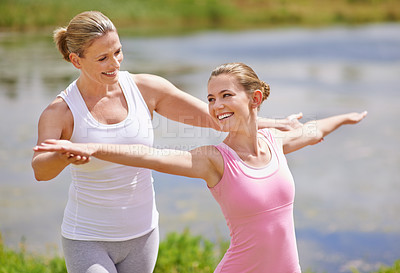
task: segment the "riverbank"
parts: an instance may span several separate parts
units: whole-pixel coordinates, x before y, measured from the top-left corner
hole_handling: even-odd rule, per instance
[[[127,1],[121,0],[109,1],[105,0],[87,1],[73,0],[61,2],[49,0],[36,1],[14,0],[1,0],[0,5],[0,31],[47,31],[57,26],[65,25],[76,14],[85,10],[100,10],[112,19],[122,35],[149,35],[176,34],[208,29],[218,29],[235,30],[292,26],[322,26],[336,24],[356,24],[400,21],[400,2],[395,0],[338,0],[334,1],[304,0],[295,1],[277,0],[268,1],[260,0],[209,0],[199,1],[177,0],[151,0],[143,1],[139,0]]]
[[[213,243],[200,236],[192,236],[186,229],[183,233],[169,233],[166,237],[160,244],[159,255],[154,273],[175,272],[184,273],[188,272],[205,273],[212,272],[226,250],[228,242]],[[67,273],[64,258],[57,255],[50,256],[40,256],[36,254],[28,253],[25,249],[24,243],[20,243],[19,250],[13,250],[6,247],[2,242],[0,233],[0,272],[12,272],[16,273],[29,272],[54,273]],[[370,273],[396,273],[400,272],[400,260],[397,260],[391,267],[383,266],[377,271]],[[303,273],[313,273],[314,271],[307,270]],[[357,269],[352,273],[358,273]]]
[[[216,65],[229,60],[250,63],[273,87],[272,95],[266,107],[260,109],[265,116],[280,117],[302,110],[307,120],[343,112],[369,110],[368,119],[357,127],[343,128],[320,145],[297,152],[288,159],[296,181],[296,229],[303,268],[312,268],[317,272],[343,272],[341,266],[365,263],[369,266],[363,273],[377,270],[376,264],[383,263],[388,265],[400,258],[399,240],[400,226],[397,215],[400,210],[398,153],[400,125],[396,118],[400,116],[398,91],[400,66],[400,24],[376,24],[353,27],[296,28],[235,32],[211,31],[192,35],[160,37],[123,37],[124,56],[124,68],[134,73],[153,73],[165,77],[193,95],[204,100],[204,88],[210,70]],[[34,180],[31,167],[32,147],[36,142],[37,121],[41,112],[77,74],[72,65],[62,61],[50,38],[51,31],[47,31],[45,39],[36,39],[26,34],[16,33],[11,39],[0,33],[0,71],[0,105],[3,127],[7,129],[0,142],[1,203],[0,210],[0,228],[7,246],[17,247],[21,237],[26,237],[26,248],[36,253],[42,253],[59,242],[59,230],[70,182],[69,170],[53,181],[39,184]],[[154,177],[157,203],[160,214],[160,232],[179,231],[187,226],[196,234],[201,234],[214,242],[216,237],[227,238],[229,234],[223,216],[204,184],[161,175]],[[205,130],[197,130],[156,120],[154,124],[157,147],[166,147],[187,149],[193,147],[195,137],[198,144],[213,144],[216,139]],[[43,252],[36,252],[36,246],[44,248]]]

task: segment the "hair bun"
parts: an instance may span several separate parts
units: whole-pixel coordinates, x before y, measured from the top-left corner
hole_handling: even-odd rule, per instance
[[[263,81],[261,81],[262,89],[261,91],[263,92],[263,101],[267,99],[269,97],[270,93],[270,85]]]
[[[69,56],[70,52],[68,48],[67,41],[67,28],[63,27],[60,27],[55,30],[53,34],[53,38],[55,42],[58,49],[66,61],[70,62]]]

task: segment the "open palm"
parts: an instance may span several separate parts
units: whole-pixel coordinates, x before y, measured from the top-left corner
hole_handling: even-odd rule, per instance
[[[74,155],[74,156],[78,155],[86,157],[90,157],[92,154],[89,144],[87,144],[73,143],[67,140],[58,140],[50,139],[33,148],[36,151],[51,151],[55,152],[66,153],[70,155]]]

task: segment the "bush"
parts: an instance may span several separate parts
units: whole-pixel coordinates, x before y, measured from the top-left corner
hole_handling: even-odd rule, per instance
[[[222,254],[225,252],[227,244],[222,242],[217,250],[214,245],[215,244],[200,236],[194,236],[190,234],[189,230],[186,229],[182,234],[174,233],[168,234],[164,241],[160,242],[159,255],[154,273],[161,273],[168,272],[172,273],[185,272],[194,272],[199,273],[208,272],[213,272],[220,259]]]

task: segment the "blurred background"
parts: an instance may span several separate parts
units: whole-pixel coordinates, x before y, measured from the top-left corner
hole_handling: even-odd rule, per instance
[[[380,264],[391,264],[400,257],[400,144],[400,96],[400,2],[393,0],[288,1],[284,0],[217,0],[77,1],[59,1],[0,0],[0,7],[0,212],[0,231],[5,245],[15,249],[23,241],[28,250],[46,254],[60,253],[60,227],[69,185],[68,169],[51,182],[35,182],[30,164],[32,150],[37,138],[37,123],[41,112],[67,85],[79,75],[72,65],[62,60],[52,41],[52,31],[58,26],[65,26],[74,15],[84,10],[100,10],[110,18],[119,30],[124,53],[122,69],[135,73],[151,73],[165,77],[186,92],[206,101],[206,84],[211,70],[223,62],[242,61],[252,66],[260,78],[271,85],[271,95],[261,108],[261,116],[279,118],[302,111],[305,121],[345,112],[369,110],[367,118],[356,126],[345,126],[326,138],[324,142],[289,155],[288,159],[296,184],[295,223],[302,268],[322,272],[350,272],[353,267],[364,273],[376,270]],[[154,172],[161,235],[185,229],[214,241],[230,239],[222,214],[203,181],[162,174]],[[202,144],[218,144],[225,134],[210,130],[190,127],[175,123],[155,115],[155,146],[182,149],[191,149]]]

